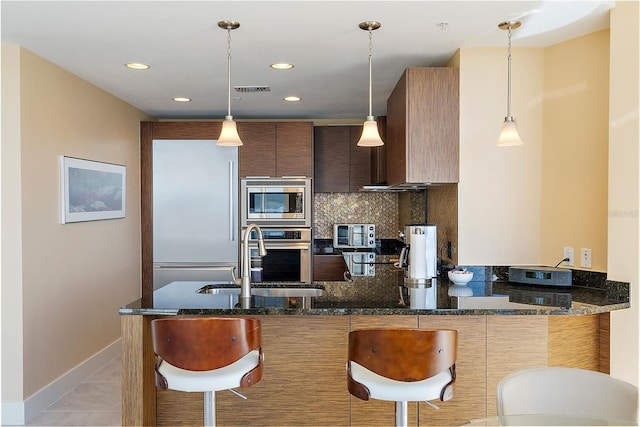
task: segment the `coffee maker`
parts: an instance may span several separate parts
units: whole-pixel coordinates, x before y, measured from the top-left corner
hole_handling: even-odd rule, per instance
[[[435,225],[424,224],[406,225],[402,236],[406,246],[401,251],[399,266],[404,269],[404,285],[408,290],[411,309],[437,309],[437,231]]]

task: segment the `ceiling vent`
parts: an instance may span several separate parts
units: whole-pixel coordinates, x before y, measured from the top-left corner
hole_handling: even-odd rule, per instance
[[[234,86],[234,90],[237,92],[242,93],[267,92],[271,91],[269,86]]]

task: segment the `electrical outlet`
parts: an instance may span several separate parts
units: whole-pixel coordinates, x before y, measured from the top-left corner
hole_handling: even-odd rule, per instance
[[[563,258],[568,258],[569,260],[564,262],[564,265],[569,266],[574,266],[574,249],[571,247],[564,247]]]
[[[590,268],[592,267],[592,252],[590,248],[581,248],[581,267]]]

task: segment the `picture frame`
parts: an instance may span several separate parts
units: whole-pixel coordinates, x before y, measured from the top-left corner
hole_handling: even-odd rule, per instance
[[[77,222],[124,218],[126,209],[126,166],[70,157],[61,156],[61,224]]]

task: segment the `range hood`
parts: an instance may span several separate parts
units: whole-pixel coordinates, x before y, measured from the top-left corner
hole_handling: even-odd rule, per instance
[[[393,186],[383,184],[365,185],[360,188],[358,192],[399,192],[418,191],[423,190],[427,188],[433,184],[429,183],[425,183],[417,184],[406,183]]]

